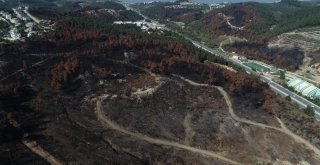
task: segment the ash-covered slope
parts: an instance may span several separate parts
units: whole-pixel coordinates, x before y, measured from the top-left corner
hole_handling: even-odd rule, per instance
[[[219,58],[209,58],[207,54],[195,48],[188,42],[170,33],[155,31],[150,34],[143,32],[135,27],[106,24],[92,27],[93,22],[74,19],[58,21],[56,30],[45,36],[39,36],[25,42],[2,45],[0,61],[4,61],[0,74],[0,142],[1,161],[7,164],[33,164],[37,163],[68,164],[251,164],[286,163],[297,164],[302,163],[319,164],[319,126],[312,119],[305,116],[293,105],[283,101],[270,91],[267,85],[241,71],[219,66],[213,63],[228,64]],[[208,58],[213,64],[197,62]],[[299,124],[303,119],[304,125]]]
[[[22,139],[35,141],[45,150],[61,162],[66,162],[80,164],[106,164],[112,163],[152,164],[156,163],[175,164],[179,163],[222,164],[249,164],[258,162],[265,163],[288,161],[294,164],[304,161],[314,164],[318,161],[311,148],[304,146],[304,141],[297,140],[283,130],[276,119],[261,108],[252,106],[257,106],[257,102],[252,98],[246,98],[243,103],[239,103],[237,94],[225,95],[224,90],[220,87],[195,82],[175,74],[156,74],[136,64],[130,59],[124,59],[124,54],[111,54],[121,59],[114,59],[107,55],[88,57],[79,57],[80,71],[76,71],[76,76],[68,80],[59,90],[55,90],[44,83],[46,68],[51,62],[45,62],[39,67],[23,72],[32,77],[32,81],[25,79],[21,76],[15,76],[8,79],[13,79],[21,85],[32,85],[33,96],[16,103],[31,107],[28,113],[20,109],[15,109],[13,105],[2,107],[5,113],[12,114],[10,118],[3,118],[4,120],[21,122],[19,115],[26,116],[30,121],[46,121],[36,125],[30,125],[35,129],[17,131],[25,131]],[[19,87],[9,94],[14,96],[13,101],[26,96],[24,87]],[[248,118],[250,122],[235,117],[232,111]],[[244,111],[236,107],[245,103],[251,111]],[[32,113],[44,114],[38,118]],[[1,105],[7,105],[8,101],[3,101]],[[23,79],[19,82],[16,78]],[[204,65],[194,63],[193,65]],[[253,120],[258,120],[258,124]],[[20,123],[24,125],[30,123]]]

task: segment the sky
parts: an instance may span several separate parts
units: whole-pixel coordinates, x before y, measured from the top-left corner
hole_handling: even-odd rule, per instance
[[[249,0],[192,0],[193,2],[204,3],[215,3],[230,2],[236,3],[239,2],[244,2]],[[156,1],[174,1],[172,0],[120,0],[127,3],[130,3],[145,2]],[[271,3],[277,1],[275,0],[250,0],[253,1],[260,2]]]

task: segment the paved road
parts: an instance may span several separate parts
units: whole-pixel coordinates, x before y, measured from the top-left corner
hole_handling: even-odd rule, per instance
[[[294,93],[283,87],[279,84],[273,81],[267,77],[263,75],[261,75],[256,72],[255,72],[249,67],[243,64],[239,61],[231,58],[230,54],[229,54],[218,49],[214,49],[210,48],[205,45],[186,36],[178,32],[167,27],[164,29],[178,34],[188,40],[192,42],[194,46],[195,46],[206,51],[211,54],[215,56],[218,56],[241,67],[246,70],[247,73],[250,74],[260,77],[260,79],[266,83],[268,83],[271,89],[275,92],[281,95],[286,96],[290,96],[292,100],[292,101],[296,102],[299,106],[305,108],[308,106],[313,107],[315,113],[315,117],[317,121],[320,121],[320,107],[304,98]],[[133,9],[125,5],[127,9],[132,10],[136,12],[143,17],[150,20],[154,23],[158,23],[160,25],[157,21],[153,20],[142,14],[142,13],[135,9]]]
[[[26,9],[22,11],[31,19],[36,23],[39,24],[41,20],[37,18],[30,14],[28,10]]]
[[[315,117],[319,122],[320,120],[320,107],[306,99],[289,90],[285,88],[279,84],[273,81],[268,77],[264,75],[261,75],[256,72],[255,72],[249,67],[241,63],[240,61],[232,59],[228,54],[219,50],[215,49],[208,48],[208,47],[202,44],[187,37],[184,37],[187,39],[191,41],[195,46],[204,50],[214,55],[220,56],[221,57],[226,60],[231,62],[241,67],[246,70],[247,73],[260,77],[260,78],[263,82],[268,83],[271,89],[275,92],[283,96],[290,96],[293,101],[297,103],[300,107],[306,108],[308,106],[313,107],[315,113]]]
[[[313,107],[315,113],[315,117],[319,122],[320,120],[320,107],[306,99],[289,90],[285,88],[279,84],[273,81],[268,77],[264,75],[261,75],[256,72],[255,72],[250,68],[239,61],[230,58],[230,56],[223,52],[218,50],[208,48],[200,43],[192,40],[193,39],[185,38],[188,39],[196,46],[214,55],[220,56],[226,60],[231,62],[241,67],[246,70],[247,73],[260,77],[260,78],[263,82],[268,83],[272,90],[277,93],[284,96],[290,96],[293,101],[297,103],[301,107],[305,108],[308,106]]]

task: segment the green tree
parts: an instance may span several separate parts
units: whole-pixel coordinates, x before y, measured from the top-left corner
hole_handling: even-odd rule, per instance
[[[279,71],[280,77],[280,79],[284,80],[285,78],[285,71],[281,71],[283,70]]]
[[[287,101],[291,101],[291,97],[290,96],[286,96],[286,99]]]
[[[308,106],[308,107],[304,109],[304,113],[308,115],[309,116],[313,117],[314,115],[314,111],[312,107]]]
[[[0,20],[0,29],[8,28],[9,26],[9,24],[4,21]]]

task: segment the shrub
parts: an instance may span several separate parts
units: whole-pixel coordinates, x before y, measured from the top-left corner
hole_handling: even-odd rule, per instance
[[[312,107],[308,106],[308,107],[304,109],[304,113],[308,115],[309,116],[313,117],[314,115],[314,111]]]

